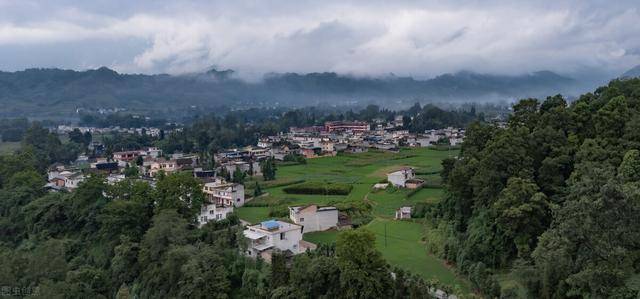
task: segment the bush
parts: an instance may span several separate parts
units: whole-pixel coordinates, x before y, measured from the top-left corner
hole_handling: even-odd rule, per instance
[[[285,155],[283,159],[284,162],[292,162],[295,164],[307,164],[307,162],[304,156],[291,153]]]
[[[351,221],[353,228],[357,228],[363,226],[367,224],[373,220],[373,217],[369,215],[362,215],[360,216],[352,217]]]
[[[271,206],[269,209],[269,217],[280,218],[284,218],[289,216],[289,210],[287,206]]]
[[[298,184],[290,186],[283,188],[283,192],[290,194],[306,194],[329,195],[348,195],[352,189],[352,185],[348,184],[340,183],[332,183],[310,182],[306,182],[304,183]]]

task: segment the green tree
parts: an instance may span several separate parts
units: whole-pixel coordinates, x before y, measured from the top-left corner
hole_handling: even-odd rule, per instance
[[[545,231],[549,224],[549,218],[550,214],[549,205],[545,195],[539,192],[538,186],[530,180],[513,177],[508,180],[507,186],[501,193],[493,208],[497,213],[497,220],[498,225],[505,234],[514,241],[518,251],[518,256],[524,258],[528,257],[533,249],[535,248],[537,237]]]
[[[233,173],[232,182],[240,184],[243,184],[246,176],[246,173],[242,171],[241,171],[239,166],[236,166],[236,168],[234,172]]]
[[[370,231],[362,229],[341,232],[338,236],[336,246],[337,263],[340,270],[340,285],[343,292],[342,296],[345,298],[368,298],[385,297],[389,296],[392,289],[392,284],[391,275],[387,265],[381,255],[375,248],[375,235]]]
[[[261,171],[263,175],[264,180],[266,181],[275,180],[276,174],[276,170],[275,161],[273,158],[269,158],[261,162]]]
[[[206,246],[199,249],[194,256],[190,258],[188,262],[182,266],[181,270],[183,277],[179,283],[180,287],[179,296],[183,298],[228,298],[231,291],[230,281],[227,276],[227,271],[224,264],[224,260],[215,249],[209,246]]]
[[[201,184],[198,180],[188,173],[181,172],[162,177],[157,181],[155,194],[158,210],[169,209],[175,209],[184,217],[190,221],[194,221],[197,213],[199,213],[204,197]]]
[[[636,149],[628,151],[624,156],[623,160],[618,169],[618,173],[621,178],[626,182],[636,182],[640,181],[640,151]]]
[[[253,193],[254,198],[259,196],[263,193],[260,185],[258,182],[258,181],[255,182],[254,191],[254,195]]]

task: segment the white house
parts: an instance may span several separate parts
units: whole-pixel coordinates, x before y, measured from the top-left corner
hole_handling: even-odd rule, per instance
[[[68,176],[65,176],[64,183],[64,187],[70,190],[74,190],[74,189],[78,188],[79,184],[85,180],[85,176],[78,172],[79,173],[74,173]]]
[[[284,252],[288,251],[292,254],[298,254],[306,251],[308,248],[302,238],[302,226],[295,224],[274,220],[269,220],[256,225],[248,226],[242,233],[248,241],[248,246],[245,254],[255,258],[259,256],[269,260],[273,250],[278,250]]]
[[[389,183],[396,187],[405,187],[406,185],[406,181],[409,180],[413,179],[415,177],[415,173],[413,168],[409,167],[404,167],[400,169],[387,174],[387,179]]]
[[[334,207],[319,207],[316,205],[309,205],[307,206],[299,206],[289,207],[290,213],[290,219],[296,224],[303,226],[303,233],[318,231],[322,231],[338,227],[338,210]]]
[[[412,208],[410,207],[402,207],[398,209],[397,209],[395,213],[395,219],[410,219],[411,217]]]
[[[233,212],[233,207],[241,207],[244,203],[244,185],[233,183],[228,183],[221,179],[217,179],[214,182],[208,183],[203,186],[203,193],[205,194],[205,198],[198,220],[200,227],[210,221],[216,221],[226,219],[227,215]]]

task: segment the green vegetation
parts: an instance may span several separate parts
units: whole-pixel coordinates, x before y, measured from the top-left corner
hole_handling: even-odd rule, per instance
[[[445,243],[429,245],[440,256],[455,264],[462,273],[468,276],[474,288],[489,296],[521,294],[528,292],[534,298],[565,298],[569,297],[608,298],[634,298],[640,293],[638,284],[640,257],[640,203],[637,199],[640,192],[640,152],[640,79],[613,80],[609,85],[584,95],[569,105],[559,94],[541,102],[535,99],[522,100],[514,106],[514,112],[505,129],[478,123],[470,126],[461,151],[461,160],[447,161],[443,177],[446,182],[446,195],[432,221],[438,227],[429,233]]]
[[[402,269],[419,275],[426,280],[436,279],[445,284],[455,288],[456,286],[465,292],[469,292],[470,288],[468,282],[460,279],[454,273],[442,260],[428,253],[422,240],[424,236],[424,225],[418,222],[404,221],[394,221],[378,218],[367,225],[364,228],[374,233],[376,239],[375,246],[389,263]],[[318,244],[334,244],[338,238],[339,231],[326,231],[324,232],[318,232],[308,233],[303,236],[305,240]]]
[[[261,182],[261,186],[268,195],[248,202],[245,206],[236,210],[239,218],[254,223],[273,218],[274,214],[269,215],[273,209],[282,210],[288,206],[309,204],[334,205],[351,216],[354,223],[362,225],[373,232],[376,238],[376,247],[391,265],[418,275],[424,279],[436,279],[444,284],[452,287],[457,286],[464,292],[468,292],[470,288],[469,283],[457,277],[453,270],[445,265],[443,261],[427,253],[423,238],[425,234],[425,227],[422,223],[391,221],[396,209],[403,206],[413,206],[419,204],[437,204],[443,196],[442,188],[424,188],[407,197],[412,191],[394,188],[373,192],[372,185],[386,178],[386,173],[403,166],[412,166],[422,173],[431,177],[442,169],[441,161],[446,158],[456,156],[458,151],[437,151],[423,148],[403,149],[397,154],[375,150],[366,153],[309,159],[305,165],[280,165],[278,169],[278,180],[291,183],[294,179],[306,181],[302,183],[286,185],[279,184],[265,185]],[[313,186],[336,185],[351,185],[351,192],[347,195],[324,195],[288,194],[283,189],[309,184]],[[304,235],[305,240],[313,243],[329,245],[336,242],[339,232],[335,231],[308,233]],[[387,223],[388,232],[396,235],[395,243],[383,247],[384,223]]]
[[[258,223],[265,220],[269,218],[268,214],[269,214],[269,207],[244,207],[239,209],[236,209],[236,213],[240,219],[247,221],[250,223]]]
[[[0,154],[7,154],[12,153],[20,148],[20,142],[0,142]]]
[[[320,195],[348,195],[353,188],[351,185],[342,183],[333,183],[311,182],[304,182],[304,183],[288,186],[282,189],[285,193],[290,194],[297,194]]]

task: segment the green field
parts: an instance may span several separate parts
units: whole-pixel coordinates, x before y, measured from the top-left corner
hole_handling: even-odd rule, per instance
[[[259,207],[244,207],[236,209],[239,218],[252,223],[274,218],[269,216],[269,206],[280,205],[302,205],[306,204],[333,205],[343,202],[360,201],[367,201],[371,204],[374,220],[365,226],[377,235],[376,248],[382,252],[385,259],[391,264],[421,275],[427,279],[434,278],[451,285],[460,285],[466,292],[470,289],[467,282],[456,277],[452,270],[447,267],[444,262],[427,253],[423,240],[425,229],[422,223],[392,220],[397,208],[422,202],[438,202],[442,196],[442,190],[438,188],[424,188],[409,197],[410,190],[395,189],[372,191],[372,185],[386,179],[386,173],[403,166],[413,166],[420,174],[440,171],[442,159],[457,155],[457,151],[440,151],[422,148],[404,149],[399,153],[372,151],[365,153],[311,159],[307,159],[307,164],[289,165],[278,165],[277,174],[277,183],[259,182],[267,195],[251,201],[248,205],[264,205]],[[347,195],[310,195],[288,194],[283,191],[284,186],[278,186],[280,182],[291,182],[300,180],[316,182],[338,182],[352,184],[353,190]],[[338,231],[307,233],[303,239],[318,244],[328,244],[335,242]],[[432,182],[439,182],[439,174],[427,174],[422,176]],[[251,180],[244,184],[250,188],[255,185],[255,181]],[[384,237],[385,223],[387,232],[387,241],[385,246]]]
[[[429,254],[426,249],[422,241],[424,234],[424,227],[421,223],[408,221],[397,221],[377,218],[364,227],[376,234],[376,247],[390,264],[420,275],[426,279],[436,278],[444,283],[452,286],[459,285],[463,291],[468,292],[470,289],[469,283],[457,277],[450,268],[445,265],[443,261]],[[318,244],[331,244],[336,242],[338,231],[327,231],[310,233],[304,235],[304,240]]]
[[[258,207],[242,207],[244,208],[235,209],[235,212],[240,219],[247,221],[251,223],[256,223],[265,220],[269,218],[268,216],[269,210],[268,208]]]

